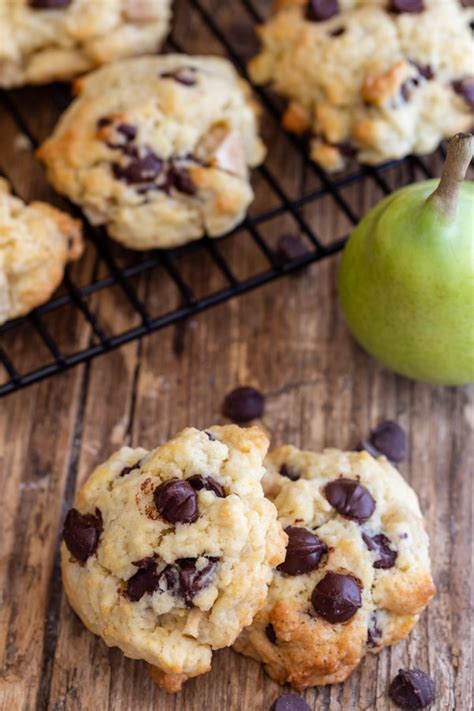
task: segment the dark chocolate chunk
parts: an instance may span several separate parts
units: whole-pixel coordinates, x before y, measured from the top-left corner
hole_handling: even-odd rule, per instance
[[[273,644],[277,644],[277,639],[275,631],[273,625],[270,623],[266,625],[265,629],[265,633],[269,641]]]
[[[419,13],[425,10],[424,0],[391,0],[389,9],[393,12],[398,13]]]
[[[128,579],[125,594],[131,602],[137,602],[147,593],[151,594],[156,591],[159,587],[160,576],[157,571],[157,564],[154,558],[146,558],[139,561],[132,563],[140,569],[132,576]]]
[[[215,557],[210,557],[206,566],[202,570],[197,570],[196,565],[196,559],[181,559],[177,561],[179,568],[179,578],[180,592],[187,606],[191,608],[194,596],[203,589],[209,585],[213,577],[218,564],[219,558]]]
[[[365,450],[375,457],[385,455],[391,462],[395,464],[399,463],[405,459],[407,455],[407,437],[405,432],[401,426],[392,421],[383,421],[371,430],[367,438],[363,439],[358,448]]]
[[[436,692],[434,680],[428,675],[422,671],[417,669],[409,670],[400,669],[397,675],[393,680],[389,688],[389,695],[393,702],[402,709],[410,710],[421,709],[427,707],[434,701]]]
[[[297,234],[285,234],[278,239],[276,253],[277,258],[280,264],[285,264],[297,258],[304,256],[308,254],[308,248],[302,239]]]
[[[269,711],[310,711],[310,707],[303,698],[294,694],[284,694],[276,699],[272,704]]]
[[[344,27],[340,27],[333,30],[329,33],[331,37],[337,37],[342,36],[345,32],[346,31]]]
[[[366,533],[362,533],[362,537],[368,549],[377,553],[377,558],[372,566],[377,569],[388,569],[393,567],[397,558],[398,553],[390,547],[391,542],[389,538],[383,534],[378,534],[374,536],[370,536]]]
[[[474,77],[465,77],[465,78],[458,80],[452,82],[453,89],[457,94],[461,96],[470,107],[474,107]]]
[[[34,9],[62,9],[66,8],[71,4],[72,0],[28,0],[28,5]]]
[[[425,65],[421,65],[418,63],[412,60],[410,60],[413,65],[415,65],[420,75],[427,80],[429,80],[433,79],[435,75],[433,70],[430,64]]]
[[[160,74],[160,78],[171,79],[183,85],[188,86],[194,86],[197,82],[196,73],[197,75],[197,68],[190,66],[188,67],[180,67]]]
[[[63,531],[63,537],[66,545],[71,554],[79,561],[84,562],[96,551],[103,528],[102,516],[100,510],[96,509],[95,514],[81,514],[77,509],[73,508],[68,512],[65,521]]]
[[[119,477],[123,477],[127,475],[132,471],[139,468],[142,460],[138,460],[136,464],[129,466],[124,467],[120,473]]]
[[[130,160],[125,166],[114,162],[112,166],[114,177],[129,184],[146,183],[153,182],[159,176],[162,171],[165,163],[152,152],[147,149],[141,157],[135,148]]]
[[[338,0],[310,0],[307,10],[306,18],[318,22],[327,20],[339,13],[340,9]]]
[[[367,645],[370,647],[374,647],[379,645],[381,641],[382,637],[382,631],[378,625],[378,620],[377,613],[375,610],[370,616],[368,629],[367,636]]]
[[[307,529],[302,527],[298,527],[288,526],[285,530],[289,538],[286,553],[285,561],[276,568],[287,575],[295,576],[309,572],[318,566],[323,556],[327,551],[327,547],[317,536]]]
[[[113,123],[113,119],[109,117],[105,116],[106,117],[102,117],[97,120],[97,127],[100,128],[104,128],[111,125]]]
[[[192,523],[197,520],[199,513],[198,514],[197,496],[195,491],[191,485],[187,481],[174,479],[163,483],[154,490],[154,500],[157,510],[165,520],[171,523]]]
[[[196,492],[197,491],[204,489],[211,491],[218,497],[224,498],[226,495],[223,486],[219,483],[213,478],[209,476],[194,475],[186,479],[186,480],[193,488]]]
[[[122,123],[116,126],[116,131],[123,135],[127,140],[127,142],[133,141],[136,137],[137,131],[136,127],[130,124],[126,123]]]
[[[197,191],[197,187],[194,183],[186,169],[178,167],[175,165],[171,165],[168,171],[165,189],[173,188],[179,192],[189,195],[195,195]]]
[[[283,464],[280,469],[279,473],[283,476],[291,480],[291,481],[295,481],[299,479],[301,475],[293,468],[289,465],[287,464]]]
[[[264,397],[259,391],[252,387],[239,387],[232,391],[225,397],[222,408],[222,412],[224,416],[237,423],[245,423],[260,417],[263,413],[265,401]]]
[[[356,522],[361,523],[369,519],[375,509],[375,502],[368,489],[354,480],[342,477],[327,484],[324,490],[325,495],[330,504],[334,507],[339,514]]]
[[[319,582],[314,588],[311,599],[315,612],[329,622],[333,624],[345,622],[353,617],[362,604],[361,593],[358,583],[352,576],[337,573],[329,572]]]

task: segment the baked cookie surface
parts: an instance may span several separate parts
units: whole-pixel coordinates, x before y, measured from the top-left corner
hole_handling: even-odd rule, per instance
[[[12,195],[7,181],[0,178],[0,325],[8,320],[24,315],[34,308],[47,301],[63,279],[65,265],[81,256],[83,249],[82,233],[80,223],[67,214],[43,202],[34,202],[28,205],[19,198]]]
[[[156,52],[168,32],[171,16],[171,0],[74,0],[0,0],[0,87],[8,88],[28,84],[41,84],[56,80],[68,80],[97,66],[123,57]]]
[[[89,629],[102,637],[109,646],[118,646],[128,657],[146,660],[153,668],[150,673],[156,682],[168,691],[178,691],[185,679],[210,671],[212,650],[230,645],[264,603],[272,576],[272,567],[284,560],[286,539],[273,504],[264,497],[261,485],[262,461],[268,446],[267,437],[257,428],[242,429],[233,425],[206,430],[185,429],[171,441],[153,451],[124,447],[96,469],[78,493],[75,506],[66,517],[63,543],[61,547],[63,580],[70,603]]]
[[[222,58],[168,55],[163,57],[125,60],[100,69],[78,82],[79,97],[64,114],[51,138],[40,148],[39,155],[47,165],[49,177],[55,187],[81,206],[93,223],[106,225],[110,235],[130,248],[174,247],[207,235],[217,236],[227,232],[242,220],[253,195],[249,180],[249,167],[260,163],[264,155],[264,147],[258,136],[255,106],[250,97],[248,85],[240,79],[229,62]]]
[[[383,647],[406,637],[434,593],[428,549],[428,539],[415,493],[385,458],[374,459],[368,453],[327,450],[320,454],[302,451],[290,446],[283,446],[273,451],[266,459],[267,472],[263,486],[278,509],[280,521],[289,537],[285,562],[277,567],[265,605],[234,645],[234,649],[263,662],[269,675],[280,683],[289,683],[299,690],[315,685],[338,683],[346,679],[367,652],[379,652]]]
[[[310,150],[312,158],[329,172],[343,169],[348,157],[354,157],[362,163],[377,164],[389,159],[401,158],[411,153],[425,154],[434,150],[442,139],[470,128],[473,123],[474,91],[474,44],[470,24],[474,19],[474,7],[464,7],[460,0],[279,0],[275,15],[259,29],[263,51],[250,63],[250,73],[256,84],[270,83],[276,91],[290,101],[282,122],[289,131],[311,134]]]

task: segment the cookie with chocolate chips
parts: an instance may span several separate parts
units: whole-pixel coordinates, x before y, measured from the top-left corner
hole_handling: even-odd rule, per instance
[[[441,140],[461,131],[467,131],[473,126],[474,84],[474,42],[470,25],[474,18],[474,8],[461,0],[278,0],[276,12],[259,30],[262,46],[260,54],[250,62],[250,74],[257,84],[269,84],[289,102],[282,121],[286,130],[310,136],[310,153],[313,160],[330,172],[343,169],[352,157],[362,163],[375,164],[413,154],[431,153]]]
[[[185,680],[210,670],[212,650],[230,645],[265,602],[273,568],[284,562],[287,537],[278,521],[276,507],[264,496],[260,481],[264,472],[262,464],[268,445],[267,437],[256,427],[244,429],[231,425],[203,431],[187,428],[166,444],[151,451],[124,447],[94,471],[78,493],[74,506],[65,518],[61,551],[63,581],[69,601],[86,626],[111,646],[117,646],[129,657],[146,660],[155,681],[167,691],[178,691]],[[318,548],[307,548],[307,557],[318,555]]]
[[[406,637],[434,593],[426,533],[416,494],[384,456],[376,459],[367,452],[343,452],[329,448],[322,453],[302,451],[290,446],[276,448],[266,459],[267,473],[264,478],[264,489],[277,508],[280,521],[288,537],[285,560],[276,569],[266,604],[233,646],[236,650],[263,662],[269,675],[280,683],[289,683],[298,690],[315,685],[338,683],[345,680],[368,652],[375,652]]]
[[[167,35],[170,26],[172,0],[48,0],[0,0],[0,87],[8,88],[31,84],[45,84],[55,80],[66,81],[106,63],[122,58],[156,52]]]
[[[265,149],[258,135],[257,107],[250,94],[249,88],[226,59],[215,57],[194,57],[178,54],[120,61],[101,69],[76,82],[78,97],[66,111],[53,134],[39,150],[39,156],[46,163],[48,177],[57,190],[79,205],[94,224],[105,225],[110,236],[132,249],[172,248],[200,238],[206,234],[214,238],[225,233],[242,221],[253,198],[249,169],[263,161]]]

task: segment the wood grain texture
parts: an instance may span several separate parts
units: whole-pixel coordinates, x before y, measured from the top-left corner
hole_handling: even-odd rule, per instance
[[[221,711],[266,711],[280,690],[256,663],[226,650],[215,653],[212,673],[187,683],[180,696],[167,696],[151,683],[142,663],[129,660],[87,632],[69,608],[62,591],[57,556],[60,529],[77,487],[96,464],[124,443],[152,448],[188,424],[200,427],[222,422],[220,408],[223,395],[238,384],[252,384],[268,395],[263,422],[275,445],[288,442],[307,448],[352,447],[369,428],[383,418],[397,419],[410,433],[410,457],[401,470],[419,494],[429,530],[437,596],[408,640],[376,657],[369,656],[344,685],[308,690],[304,695],[313,711],[391,710],[386,694],[388,683],[400,667],[417,666],[430,672],[438,684],[437,710],[472,709],[472,658],[470,585],[472,581],[472,498],[474,395],[473,388],[442,388],[412,383],[386,371],[366,356],[349,337],[338,308],[335,290],[338,257],[329,258],[296,275],[281,280],[80,367],[0,401],[0,483],[3,500],[0,537],[0,708],[17,711],[132,711]],[[32,153],[13,150],[17,127],[0,108],[0,169],[7,173],[22,197],[52,197]],[[289,153],[289,141],[270,119],[263,126],[267,143],[272,147],[267,164],[293,196],[318,182],[312,172],[304,174],[299,157]],[[39,139],[50,131],[59,109],[46,90],[12,92],[11,98]],[[96,294],[88,303],[109,333],[131,325],[135,314],[118,288]],[[323,240],[346,233],[349,223],[329,197],[306,207],[302,214]],[[77,312],[65,310],[46,322],[66,352],[91,341],[90,328]],[[178,3],[177,38],[195,51],[223,51],[183,1]],[[245,233],[218,246],[240,276],[265,268],[264,257]],[[226,22],[244,55],[252,50],[251,17],[235,11],[234,3],[204,2],[221,24]],[[134,283],[138,293],[152,311],[175,306],[180,295],[155,271]],[[180,269],[198,294],[219,287],[219,277],[203,254],[182,257]],[[1,342],[25,371],[45,345],[26,327]],[[343,196],[358,215],[382,195],[374,181],[344,189]],[[106,270],[90,244],[84,259],[74,267],[73,277],[79,284]],[[262,175],[256,175],[256,211],[277,202]],[[296,226],[286,215],[261,228],[270,240]],[[384,176],[392,187],[420,175],[406,175],[402,167]],[[119,249],[119,258],[128,259],[127,252]]]

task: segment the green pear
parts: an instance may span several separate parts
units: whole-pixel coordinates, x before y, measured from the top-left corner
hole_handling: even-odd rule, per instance
[[[450,141],[441,180],[430,180],[409,185],[388,196],[370,210],[352,233],[343,253],[339,276],[340,301],[348,326],[359,343],[372,355],[394,371],[417,380],[447,385],[459,385],[474,382],[474,182],[464,180],[472,156],[473,135],[458,134]]]

